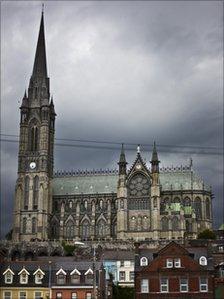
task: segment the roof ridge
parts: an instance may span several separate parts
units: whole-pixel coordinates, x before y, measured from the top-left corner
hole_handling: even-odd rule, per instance
[[[76,170],[72,170],[68,171],[64,170],[58,170],[54,173],[54,177],[65,177],[80,176],[84,176],[91,175],[95,176],[100,175],[105,175],[118,174],[118,170],[116,169],[108,169],[110,168],[105,169],[99,168],[101,169],[97,169],[87,170],[89,169],[83,170],[79,170],[81,169]]]

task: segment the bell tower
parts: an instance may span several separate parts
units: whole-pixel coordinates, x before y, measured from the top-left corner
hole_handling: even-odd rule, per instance
[[[47,75],[47,69],[44,28],[44,12],[42,11],[39,33],[33,69],[28,88],[28,93],[25,91],[20,109],[20,131],[19,142],[18,165],[18,175],[15,190],[15,196],[13,232],[13,241],[28,241],[34,238],[45,240],[48,238],[48,223],[51,212],[52,200],[52,188],[51,184],[53,173],[53,158],[55,122],[55,114],[53,98],[50,99],[50,88],[49,79]]]

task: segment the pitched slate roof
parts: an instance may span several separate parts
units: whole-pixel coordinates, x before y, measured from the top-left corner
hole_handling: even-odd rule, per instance
[[[57,173],[53,180],[53,195],[63,195],[94,194],[98,193],[100,194],[117,193],[118,173],[116,170],[108,171],[110,170],[100,171],[83,171],[72,173]],[[205,185],[203,181],[196,173],[191,171],[189,168],[185,167],[186,168],[171,168],[161,169],[160,176],[160,182],[163,191],[176,190],[190,190],[192,185],[194,190],[203,190],[203,185],[205,190],[210,191],[209,186]]]

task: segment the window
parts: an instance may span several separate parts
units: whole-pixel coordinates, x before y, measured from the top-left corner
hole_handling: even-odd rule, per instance
[[[57,279],[57,284],[61,284],[59,285],[65,284],[65,275],[63,274],[58,274]]]
[[[149,286],[148,279],[142,279],[141,282],[141,293],[148,293],[149,291]]]
[[[27,299],[26,294],[27,293],[23,291],[21,292],[20,290],[19,295],[19,299]]]
[[[35,299],[41,299],[42,297],[42,293],[39,291],[35,291],[34,296]]]
[[[37,222],[35,217],[33,218],[32,219],[32,234],[35,234],[37,231]]]
[[[74,284],[80,283],[80,275],[78,274],[74,274],[72,275],[71,276],[71,283]]]
[[[173,266],[173,260],[171,259],[167,259],[166,262],[166,267],[168,268],[172,268]]]
[[[125,281],[125,271],[120,271],[119,274],[119,280],[121,281]]]
[[[208,282],[206,277],[201,277],[200,280],[200,292],[207,292],[208,290]]]
[[[72,292],[71,297],[71,299],[77,299],[77,293],[76,292]]]
[[[61,292],[57,292],[56,295],[56,299],[61,299],[62,297],[62,293]]]
[[[181,278],[180,281],[180,292],[188,292],[188,279],[186,278]]]
[[[12,295],[11,291],[4,291],[4,298],[2,299],[12,299]]]
[[[131,271],[129,274],[129,279],[130,281],[134,281],[134,276],[135,278],[134,271]]]
[[[43,275],[40,273],[36,273],[35,278],[35,283],[37,284],[41,284],[42,283]]]
[[[12,273],[8,271],[5,275],[5,283],[7,284],[11,284],[13,281],[13,274]]]
[[[89,292],[87,293],[86,294],[86,299],[91,299],[92,298],[92,294]]]
[[[167,231],[169,228],[169,223],[168,218],[164,217],[163,217],[161,221],[161,227],[162,231]]]
[[[25,218],[23,218],[22,225],[22,233],[25,234],[26,232],[27,223],[27,219]]]
[[[124,267],[124,261],[120,261],[120,267]]]
[[[28,209],[29,199],[29,188],[30,180],[29,176],[26,176],[25,179],[25,185],[24,200],[24,209]]]
[[[140,260],[140,266],[147,266],[148,264],[148,259],[146,257],[142,257]]]
[[[207,266],[207,260],[205,256],[201,256],[199,260],[199,264],[203,266]]]
[[[20,279],[20,283],[23,284],[27,284],[28,282],[28,277],[27,273],[23,272],[22,274],[21,272]]]
[[[180,258],[176,258],[175,260],[174,258],[174,267],[176,268],[180,268],[181,266],[181,262]]]
[[[90,273],[86,275],[85,279],[86,283],[91,284],[93,283],[93,274]]]
[[[165,293],[168,292],[168,278],[161,278],[160,281],[160,291],[161,293]]]
[[[33,128],[32,126],[31,133],[31,151],[37,151],[38,149],[38,129],[35,125]]]
[[[33,184],[33,209],[37,209],[38,205],[39,185],[39,177],[37,176],[35,176]]]

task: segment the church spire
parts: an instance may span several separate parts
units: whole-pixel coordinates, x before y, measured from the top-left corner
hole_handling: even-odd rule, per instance
[[[36,50],[35,59],[33,69],[32,77],[36,77],[47,78],[47,71],[46,54],[45,43],[44,24],[44,13],[42,8],[42,12],[40,26],[38,40]]]
[[[160,162],[158,158],[158,154],[157,152],[155,140],[153,146],[152,158],[150,162],[151,162],[152,168],[152,172],[159,172],[159,164]]]
[[[124,149],[124,144],[122,143],[121,151],[120,156],[119,163],[118,161],[119,169],[119,174],[126,174],[126,165],[127,165]]]

